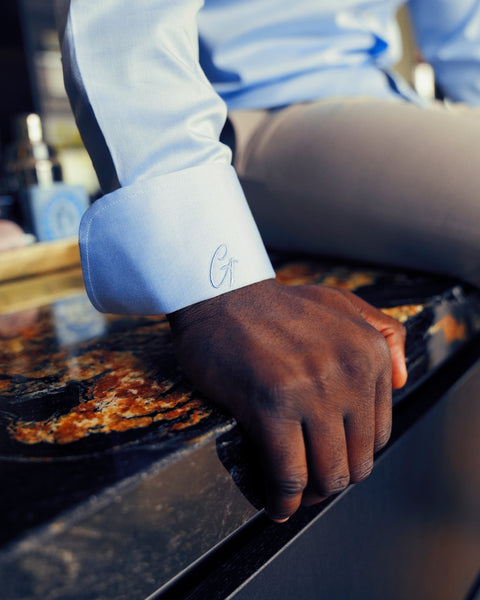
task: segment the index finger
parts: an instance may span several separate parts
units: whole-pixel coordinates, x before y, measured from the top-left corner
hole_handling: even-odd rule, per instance
[[[392,365],[392,383],[394,390],[404,386],[408,377],[406,365],[405,348],[406,331],[404,326],[396,320],[375,308],[357,296],[345,290],[339,290],[345,295],[356,308],[364,319],[372,326],[383,335],[389,347]]]

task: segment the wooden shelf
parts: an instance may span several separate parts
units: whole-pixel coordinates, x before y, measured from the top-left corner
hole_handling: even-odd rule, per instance
[[[78,245],[76,238],[58,240],[56,241],[35,243],[31,245],[6,251],[0,254],[0,282],[18,279],[46,273],[80,265],[80,257]]]

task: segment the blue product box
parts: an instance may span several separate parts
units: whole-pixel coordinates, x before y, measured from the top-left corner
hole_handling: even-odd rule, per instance
[[[23,206],[32,231],[38,241],[48,241],[77,236],[80,222],[82,216],[89,206],[90,202],[86,190],[80,185],[71,185],[57,182],[47,187],[35,186],[29,187],[23,198]]]

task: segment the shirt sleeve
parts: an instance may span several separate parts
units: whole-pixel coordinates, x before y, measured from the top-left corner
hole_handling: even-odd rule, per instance
[[[416,41],[424,57],[434,68],[436,79],[443,93],[452,100],[465,102],[474,105],[480,105],[480,2],[476,0],[410,0],[409,4]]]
[[[231,150],[218,141],[226,116],[226,109],[201,70],[198,60],[197,14],[203,2],[195,0],[57,0],[56,6],[66,87],[79,128],[96,170],[105,195],[91,206],[82,219],[79,237],[85,284],[93,304],[103,312],[145,314],[169,313],[194,303],[275,276],[231,162]]]

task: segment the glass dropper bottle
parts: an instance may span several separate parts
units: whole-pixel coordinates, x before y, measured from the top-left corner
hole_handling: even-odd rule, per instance
[[[10,146],[7,158],[6,170],[11,180],[11,185],[16,191],[27,188],[32,185],[37,185],[44,187],[51,185],[54,181],[62,181],[62,171],[57,157],[54,151],[44,140],[41,120],[39,114],[32,113],[16,117],[14,125],[16,141]]]

